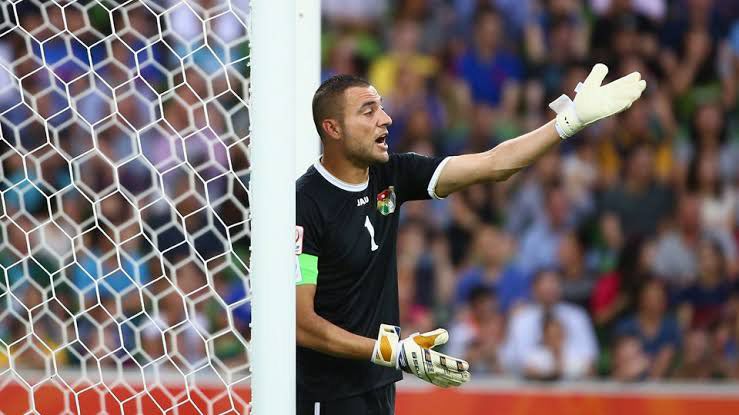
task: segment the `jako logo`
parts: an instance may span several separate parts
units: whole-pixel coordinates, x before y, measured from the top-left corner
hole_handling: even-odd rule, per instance
[[[368,196],[364,196],[364,197],[357,199],[357,207],[362,206],[368,203],[369,201],[369,200]]]

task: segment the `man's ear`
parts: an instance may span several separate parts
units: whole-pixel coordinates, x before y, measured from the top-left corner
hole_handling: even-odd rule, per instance
[[[322,121],[321,125],[327,137],[332,139],[336,139],[336,140],[340,139],[342,133],[340,124],[336,119],[327,118]]]

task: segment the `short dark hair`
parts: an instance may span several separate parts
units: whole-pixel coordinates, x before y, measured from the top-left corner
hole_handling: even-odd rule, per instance
[[[312,104],[312,113],[315,126],[320,137],[324,139],[324,132],[322,129],[321,124],[324,119],[338,116],[343,108],[343,95],[346,90],[353,87],[367,87],[371,84],[364,79],[357,76],[345,74],[333,76],[323,82],[316,91],[313,97]]]

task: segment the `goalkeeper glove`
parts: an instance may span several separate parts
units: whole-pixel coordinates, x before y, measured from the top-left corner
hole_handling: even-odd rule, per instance
[[[376,364],[399,369],[412,374],[425,381],[441,387],[459,386],[470,379],[469,366],[466,361],[448,356],[432,350],[436,346],[442,345],[448,341],[448,334],[446,330],[440,329],[421,334],[415,333],[404,340],[400,340],[400,327],[382,324],[375,345],[371,361]]]
[[[635,100],[639,98],[646,87],[646,83],[638,72],[634,72],[619,79],[605,85],[600,85],[608,72],[607,66],[599,63],[595,65],[586,80],[577,86],[574,102],[566,95],[562,95],[548,105],[557,113],[556,122],[556,129],[562,139],[570,137],[589,124],[622,111],[630,107]]]

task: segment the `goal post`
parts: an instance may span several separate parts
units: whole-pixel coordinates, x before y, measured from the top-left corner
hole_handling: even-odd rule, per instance
[[[252,0],[252,132],[251,153],[253,169],[251,181],[252,255],[252,305],[254,310],[252,348],[253,353],[252,368],[253,411],[255,415],[291,415],[295,413],[295,219],[296,91],[296,0]]]
[[[315,162],[319,154],[321,144],[312,118],[312,97],[320,83],[321,77],[321,19],[320,0],[300,0],[297,5],[296,42],[296,64],[300,65],[296,75],[296,133],[296,177],[301,176],[309,166]]]

